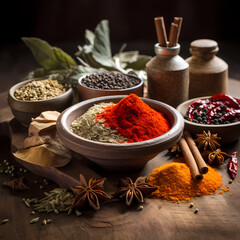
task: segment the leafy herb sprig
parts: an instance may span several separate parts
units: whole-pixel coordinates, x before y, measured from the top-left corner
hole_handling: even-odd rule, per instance
[[[150,60],[151,56],[140,55],[138,51],[133,51],[123,52],[125,46],[125,43],[117,55],[112,56],[110,38],[110,32],[108,22],[108,20],[102,20],[95,28],[94,32],[87,29],[85,32],[85,45],[81,46],[78,46],[78,51],[75,55],[79,62],[79,64],[69,55],[59,48],[50,46],[46,41],[36,38],[22,38],[25,44],[29,47],[38,63],[40,64],[41,68],[36,69],[28,74],[25,79],[40,78],[46,77],[50,79],[55,79],[62,83],[73,87],[74,89],[77,85],[77,82],[80,77],[86,74],[93,73],[102,73],[108,71],[116,71],[128,74],[134,74],[146,81],[145,65]]]

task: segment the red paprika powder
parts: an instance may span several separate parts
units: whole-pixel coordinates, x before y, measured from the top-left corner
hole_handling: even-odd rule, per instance
[[[151,139],[160,136],[169,131],[170,127],[169,121],[165,118],[163,113],[158,112],[151,108],[145,103],[135,94],[131,94],[126,97],[122,99],[119,103],[106,107],[103,112],[97,115],[97,120],[103,120],[106,127],[110,127],[112,129],[116,129],[118,134],[123,136],[127,138],[129,143],[143,141]]]

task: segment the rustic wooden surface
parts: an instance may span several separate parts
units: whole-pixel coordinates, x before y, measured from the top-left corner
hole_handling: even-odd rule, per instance
[[[189,208],[189,202],[182,201],[180,204],[170,202],[165,200],[151,199],[146,199],[143,210],[137,212],[137,206],[129,208],[125,206],[123,202],[115,201],[103,205],[99,211],[89,210],[84,210],[82,216],[78,217],[73,214],[69,216],[65,214],[41,214],[31,215],[31,210],[25,206],[21,199],[26,198],[41,197],[44,191],[48,191],[57,186],[53,181],[46,187],[43,182],[43,178],[29,172],[23,174],[27,179],[30,190],[19,192],[14,191],[6,187],[0,186],[0,221],[6,218],[10,219],[8,223],[0,226],[0,239],[56,239],[60,240],[73,239],[167,239],[240,239],[240,181],[240,174],[237,175],[237,183],[235,180],[232,184],[228,184],[229,177],[227,171],[227,162],[219,168],[220,173],[224,174],[223,179],[223,188],[227,183],[230,187],[230,191],[222,194],[217,193],[212,195],[197,198],[192,200],[194,204],[194,208]],[[154,168],[169,162],[173,160],[166,150],[148,163],[142,171],[131,173],[111,173],[102,171],[101,169],[85,160],[73,159],[70,164],[60,170],[65,173],[77,178],[80,172],[84,173],[87,177],[94,176],[107,177],[106,190],[110,193],[116,189],[118,179],[127,176],[134,178],[141,175],[148,175]],[[8,159],[10,163],[15,165],[18,170],[21,167],[13,158],[11,154],[10,141],[8,137],[8,126],[4,123],[0,123],[0,162],[3,166],[3,160]],[[0,118],[1,122],[11,119],[12,116],[6,104],[6,93],[0,94]],[[239,97],[240,82],[232,80],[230,82],[229,92],[234,96]],[[228,146],[224,146],[223,150],[225,150],[230,153],[234,151],[240,152],[240,140]],[[9,175],[0,174],[0,182],[12,179]],[[41,225],[42,219],[52,218],[53,222],[47,225]],[[29,224],[30,220],[36,216],[40,216],[40,221],[35,224]],[[196,207],[199,209],[198,215],[193,213]],[[41,185],[45,187],[42,190],[38,187]],[[38,180],[38,184],[34,184],[34,180]],[[18,173],[20,177],[23,173]]]

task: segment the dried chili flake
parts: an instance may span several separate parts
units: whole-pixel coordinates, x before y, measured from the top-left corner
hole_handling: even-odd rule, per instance
[[[238,162],[237,155],[236,157],[237,152],[233,152],[231,156],[228,163],[228,170],[230,175],[232,179],[235,179],[237,172],[237,166]]]

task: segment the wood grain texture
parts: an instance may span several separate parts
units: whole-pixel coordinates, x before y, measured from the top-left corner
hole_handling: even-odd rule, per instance
[[[103,205],[99,211],[89,210],[83,211],[83,215],[79,217],[72,215],[61,214],[57,215],[53,214],[42,214],[30,215],[31,209],[27,208],[22,201],[22,197],[29,198],[36,197],[41,197],[44,191],[48,191],[57,186],[52,182],[43,189],[39,189],[39,185],[44,183],[42,178],[29,172],[25,174],[31,190],[20,192],[16,192],[0,185],[0,220],[7,218],[10,219],[8,223],[0,226],[0,239],[9,240],[14,239],[18,240],[27,239],[48,240],[85,239],[97,240],[102,239],[122,239],[126,240],[139,239],[167,239],[182,240],[195,239],[199,240],[224,239],[240,239],[240,205],[239,201],[240,197],[240,174],[237,175],[237,182],[228,185],[229,177],[227,171],[227,161],[218,170],[223,175],[223,187],[229,185],[230,190],[222,194],[216,193],[212,195],[201,197],[191,200],[194,204],[194,208],[189,208],[189,202],[183,201],[179,204],[164,200],[154,199],[146,199],[143,210],[137,212],[137,206],[128,208],[121,202],[117,200]],[[111,194],[117,187],[118,179],[127,176],[134,178],[138,176],[148,175],[154,168],[172,161],[172,158],[166,150],[158,155],[145,166],[141,171],[129,173],[112,173],[104,171],[97,166],[82,158],[78,159],[74,158],[70,164],[60,169],[64,173],[78,179],[79,172],[83,172],[87,178],[93,176],[107,178],[106,185],[106,191]],[[4,136],[3,131],[1,131],[0,138],[0,163],[7,159],[19,169],[20,165],[16,163],[11,155],[10,142],[8,137]],[[227,152],[240,151],[240,141],[221,148]],[[51,218],[53,222],[45,226],[41,225],[41,220]],[[36,216],[40,216],[40,221],[35,224],[29,224],[30,220]],[[0,182],[11,179],[9,175],[0,174]],[[240,82],[233,82],[234,88],[239,87]],[[196,207],[199,209],[198,215],[193,213]],[[0,123],[1,129],[6,125]],[[38,180],[38,184],[34,184],[34,180]]]

